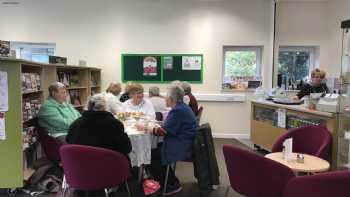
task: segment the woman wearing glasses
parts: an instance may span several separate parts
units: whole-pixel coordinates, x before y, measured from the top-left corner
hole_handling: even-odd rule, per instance
[[[135,113],[134,115],[144,116],[142,115],[144,115],[152,119],[155,119],[155,112],[154,108],[152,104],[149,100],[144,99],[144,90],[142,86],[143,85],[138,84],[134,84],[130,85],[128,90],[130,98],[129,100],[125,101],[122,105],[122,111],[128,114],[129,115]]]

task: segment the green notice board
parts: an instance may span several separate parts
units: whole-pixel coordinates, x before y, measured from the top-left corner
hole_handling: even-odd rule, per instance
[[[167,83],[176,80],[187,81],[193,83],[202,83],[203,79],[203,54],[122,54],[122,81],[125,82],[130,81],[134,81],[144,83]]]

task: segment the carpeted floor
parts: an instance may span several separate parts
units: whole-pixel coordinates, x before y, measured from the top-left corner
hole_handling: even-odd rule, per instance
[[[215,139],[214,141],[215,145],[215,149],[218,163],[220,171],[220,181],[221,183],[218,189],[210,193],[207,197],[223,197],[229,184],[229,179],[227,173],[224,159],[222,151],[222,146],[225,144],[230,144],[239,146],[249,148],[248,146],[236,140],[232,139]],[[180,193],[172,196],[174,197],[200,197],[197,182],[193,175],[193,166],[191,163],[179,162],[176,168],[176,174],[182,183],[183,189]],[[230,189],[227,197],[241,197],[243,196]],[[56,197],[56,194],[43,194],[41,195],[36,195],[39,197]],[[18,194],[14,197],[28,197],[31,195],[22,194]],[[0,195],[1,197],[5,195]],[[136,197],[138,196],[133,196]]]
[[[245,148],[249,147],[236,140],[232,139],[214,139],[215,146],[215,150],[220,172],[220,187],[216,190],[211,193],[208,197],[223,197],[229,184],[229,179],[227,173],[226,167],[222,150],[222,146],[225,144],[230,144],[240,146]],[[181,162],[177,164],[176,173],[183,185],[183,191],[173,197],[200,197],[196,180],[193,175],[193,164]],[[241,195],[231,189],[230,189],[227,197],[243,197]]]

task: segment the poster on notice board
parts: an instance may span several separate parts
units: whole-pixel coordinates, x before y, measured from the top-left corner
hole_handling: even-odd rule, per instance
[[[171,56],[164,56],[164,68],[165,70],[169,70],[173,69],[173,57]]]
[[[146,76],[157,76],[157,59],[155,57],[149,56],[147,57],[145,57],[143,63],[143,75]]]
[[[202,57],[200,56],[182,56],[182,70],[201,70]]]

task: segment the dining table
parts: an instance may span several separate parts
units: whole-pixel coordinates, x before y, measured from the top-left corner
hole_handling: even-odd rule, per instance
[[[124,130],[127,134],[130,140],[132,148],[131,152],[128,154],[132,167],[139,167],[139,172],[138,179],[141,183],[143,176],[144,166],[151,164],[151,155],[152,149],[157,148],[158,143],[162,142],[163,137],[158,136],[154,136],[153,134],[138,130],[136,127],[137,124],[142,124],[148,126],[160,126],[161,122],[157,121],[146,116],[131,116],[121,120],[124,126]]]

